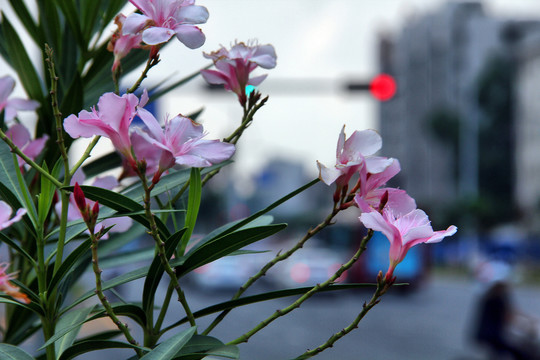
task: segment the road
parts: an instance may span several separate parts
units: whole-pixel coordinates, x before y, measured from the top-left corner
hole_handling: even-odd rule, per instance
[[[391,290],[360,324],[359,328],[336,343],[334,347],[314,358],[320,360],[486,360],[468,340],[467,336],[480,288],[471,280],[443,278],[433,278],[415,292],[405,294]],[[370,292],[353,290],[334,295],[323,294],[309,300],[294,312],[274,322],[240,346],[241,360],[286,360],[296,357],[309,348],[313,348],[322,343],[332,334],[347,326],[360,310],[363,302],[369,299]],[[284,298],[267,303],[250,305],[235,310],[210,334],[226,342],[238,337],[275,311],[289,305],[295,298]],[[540,287],[516,286],[514,290],[515,302],[520,309],[540,318]],[[192,309],[197,310],[218,302],[228,300],[230,294],[220,291],[203,291],[192,284],[185,288]],[[79,357],[78,360],[124,359],[132,356],[133,352],[115,351],[96,352]],[[203,329],[214,317],[200,319],[199,328]],[[167,322],[173,322],[184,315],[179,313],[177,318],[173,312],[167,317]]]

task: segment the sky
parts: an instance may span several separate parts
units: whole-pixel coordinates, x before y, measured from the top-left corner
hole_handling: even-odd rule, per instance
[[[245,133],[239,144],[234,165],[241,174],[248,178],[262,168],[270,158],[279,158],[299,162],[309,175],[317,176],[316,159],[330,166],[335,160],[335,149],[338,135],[344,124],[349,135],[354,131],[377,127],[377,102],[368,95],[347,93],[342,89],[347,79],[368,82],[377,72],[377,36],[381,33],[397,34],[405,23],[443,5],[447,1],[438,0],[197,0],[197,4],[206,6],[210,14],[208,22],[200,26],[208,39],[200,49],[190,50],[174,39],[162,51],[160,64],[150,72],[142,86],[150,87],[166,79],[179,79],[209,64],[201,53],[217,50],[221,45],[228,46],[235,41],[257,40],[261,44],[273,44],[278,57],[276,69],[261,71],[256,70],[256,74],[269,74],[259,89],[265,95],[269,95],[269,101],[256,115],[254,123]],[[209,139],[227,136],[238,126],[242,113],[234,95],[230,93],[215,94],[205,91],[203,79],[199,78],[158,101],[158,110],[162,117],[166,114],[189,114],[204,107],[204,111],[199,119],[205,127]],[[540,19],[540,0],[488,0],[483,2],[487,13],[497,16]],[[130,86],[138,74],[125,77],[125,84]],[[5,10],[9,0],[0,0],[0,10]],[[9,71],[0,61],[0,76]],[[16,95],[23,91],[19,85]]]
[[[172,44],[162,53],[163,68],[156,71],[155,78],[163,78],[175,70],[181,74],[188,74],[206,64],[201,56],[201,51],[210,52],[218,49],[220,45],[229,46],[232,42],[256,39],[262,44],[270,43],[275,47],[278,58],[276,69],[260,71],[256,70],[256,74],[268,73],[268,77],[259,90],[270,97],[268,103],[258,113],[253,124],[246,132],[238,147],[235,165],[241,174],[252,176],[270,159],[275,157],[300,162],[309,175],[317,176],[316,160],[329,164],[335,163],[335,151],[338,134],[344,124],[349,135],[354,131],[377,127],[377,102],[367,94],[348,94],[341,89],[348,78],[368,82],[377,72],[377,36],[381,33],[397,34],[406,22],[443,5],[446,1],[432,0],[271,0],[201,0],[196,2],[207,7],[210,13],[209,21],[201,27],[208,38],[201,50],[188,50],[180,44]],[[204,106],[205,110],[200,118],[209,134],[209,138],[226,137],[239,123],[242,111],[232,93],[213,95],[203,90],[203,81],[199,79],[188,86],[175,92],[159,104],[162,112],[187,114]],[[493,0],[484,2],[485,10],[490,14],[521,18],[540,18],[540,0]]]

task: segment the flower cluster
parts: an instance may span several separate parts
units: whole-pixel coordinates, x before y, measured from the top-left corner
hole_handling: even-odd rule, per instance
[[[416,202],[403,190],[389,187],[385,187],[386,183],[400,171],[400,166],[398,160],[374,155],[382,146],[382,140],[379,134],[372,130],[356,131],[347,139],[343,128],[338,139],[336,165],[330,168],[318,162],[320,179],[328,185],[335,182],[337,187],[334,197],[335,204],[343,209],[355,204],[361,211],[360,220],[366,228],[383,233],[390,242],[390,263],[385,278],[387,282],[393,281],[393,273],[396,267],[404,258],[411,247],[421,243],[433,243],[441,241],[445,237],[456,234],[457,228],[453,225],[442,231],[434,231],[425,212],[416,208]],[[353,188],[349,191],[349,183],[356,174],[358,178]]]
[[[276,65],[276,54],[272,45],[245,44],[241,42],[233,45],[230,50],[222,47],[218,50],[204,56],[212,60],[217,70],[202,70],[201,74],[206,81],[210,84],[219,85],[224,85],[225,89],[234,92],[237,96],[242,106],[245,106],[247,101],[246,86],[250,85],[257,86],[265,79],[267,75],[262,75],[254,77],[250,77],[250,73],[258,67],[266,69],[273,69]]]

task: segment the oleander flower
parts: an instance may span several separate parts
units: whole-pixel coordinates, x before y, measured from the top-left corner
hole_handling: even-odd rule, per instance
[[[415,209],[405,214],[400,214],[395,211],[389,206],[385,206],[381,213],[375,210],[368,212],[362,213],[359,218],[366,228],[381,232],[387,237],[390,242],[390,248],[389,255],[390,263],[385,278],[388,281],[392,281],[395,268],[405,257],[410,248],[421,243],[434,243],[439,242],[444,238],[452,235],[456,233],[457,227],[453,225],[449,226],[446,230],[438,231],[434,231],[425,212],[419,209]]]
[[[22,110],[26,110],[31,111],[37,109],[39,106],[39,102],[32,100],[27,100],[18,98],[14,98],[8,99],[15,86],[15,80],[10,76],[8,75],[0,78],[0,112],[4,111],[4,117],[6,122],[12,121],[17,115],[17,111]]]
[[[269,69],[276,67],[276,54],[273,46],[269,44],[265,45],[247,44],[240,42],[233,45],[230,50],[222,47],[217,51],[208,54],[204,53],[204,57],[212,59],[217,70],[202,70],[201,74],[206,81],[211,84],[224,85],[225,89],[236,93],[241,104],[244,106],[247,100],[246,89],[247,85],[257,86],[266,78],[267,74],[254,77],[250,77],[250,73],[258,67]]]
[[[128,16],[123,25],[123,34],[128,35],[134,35],[142,31],[142,40],[149,45],[158,45],[169,41],[172,36],[176,36],[178,40],[189,48],[193,49],[198,48],[203,45],[205,41],[205,37],[200,28],[194,25],[205,23],[209,15],[206,8],[202,6],[194,5],[195,0],[129,0],[142,14],[135,13]]]
[[[17,276],[13,273],[9,274],[6,272],[10,264],[4,263],[0,263],[0,290],[13,298],[18,301],[27,304],[31,302],[27,295],[20,291],[20,288],[12,283],[11,280],[14,280]]]
[[[338,139],[336,155],[336,165],[329,168],[317,161],[319,172],[319,178],[328,185],[336,182],[339,188],[348,184],[352,176],[363,168],[365,168],[365,173],[376,174],[381,173],[393,163],[394,159],[384,158],[386,157],[373,156],[382,146],[382,140],[379,134],[373,130],[356,131],[346,140],[345,127],[344,125]]]
[[[117,29],[112,36],[107,48],[109,51],[113,52],[114,60],[112,68],[112,72],[115,73],[119,68],[121,63],[121,59],[125,57],[132,49],[141,47],[142,37],[141,33],[133,34],[124,34],[122,29],[126,18],[126,16],[122,14],[118,14],[115,19],[115,24],[117,25]]]
[[[6,132],[6,136],[11,139],[14,144],[27,156],[32,160],[35,160],[38,155],[42,152],[49,137],[49,136],[45,134],[40,138],[32,140],[29,132],[27,128],[23,125],[18,123],[11,126]],[[21,169],[24,162],[24,160],[17,155],[18,162]]]
[[[148,100],[148,96],[145,90],[140,100],[134,94],[126,94],[119,96],[113,93],[106,93],[101,96],[98,102],[98,110],[94,107],[90,111],[82,110],[77,116],[73,114],[64,119],[64,130],[73,138],[84,137],[88,138],[97,135],[108,137],[111,141],[116,150],[129,159],[132,158],[131,151],[131,145],[129,133],[129,128],[132,121],[136,114],[137,108],[145,105]]]
[[[205,140],[202,138],[206,135],[203,130],[203,126],[194,122],[190,119],[179,115],[171,119],[166,119],[163,129],[153,115],[145,109],[140,108],[137,113],[146,125],[146,132],[139,129],[139,134],[149,142],[163,150],[159,163],[158,177],[164,171],[170,168],[176,164],[192,167],[207,167],[219,163],[228,159],[234,154],[235,150],[234,145],[216,140]]]
[[[369,212],[373,210],[378,210],[381,205],[381,199],[385,196],[385,206],[388,206],[398,213],[406,213],[415,209],[416,205],[415,200],[407,194],[404,190],[383,186],[400,171],[400,165],[398,159],[389,159],[393,162],[380,173],[369,173],[365,166],[359,170],[359,187],[354,198],[355,202],[361,211],[365,212]]]

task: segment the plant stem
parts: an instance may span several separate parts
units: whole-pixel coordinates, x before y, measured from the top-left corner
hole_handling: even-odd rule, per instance
[[[22,152],[4,132],[0,129],[0,137],[11,149],[11,151],[20,157],[29,165],[52,182],[55,186],[59,188],[63,186],[63,184],[27,156]]]
[[[97,144],[97,143],[101,137],[96,135],[89,144],[81,157],[74,165],[69,172],[71,178],[73,176],[78,169],[90,156],[90,154],[93,149]]]
[[[132,93],[136,91],[138,89],[142,82],[147,76],[148,71],[154,66],[158,64],[160,60],[158,56],[157,55],[154,57],[149,57],[147,61],[145,69],[143,71],[138,79],[133,86],[126,91],[126,93]]]
[[[311,238],[323,229],[332,223],[332,221],[340,211],[340,209],[334,206],[332,212],[325,218],[326,219],[314,228],[307,231],[303,238],[287,251],[283,253],[280,253],[265,265],[253,276],[246,281],[231,299],[232,300],[238,299],[250,286],[267,273],[268,270],[278,263],[288,258],[299,249]],[[221,312],[207,328],[202,334],[206,335],[218,325],[228,314],[233,309],[229,309]]]
[[[314,349],[305,352],[294,360],[302,360],[310,358],[333,346],[334,343],[358,327],[359,323],[372,308],[380,302],[380,298],[385,294],[392,284],[391,283],[387,283],[383,277],[381,272],[378,277],[377,287],[369,302],[363,304],[361,312],[357,316],[349,325],[340,331],[334,334],[324,343]]]
[[[365,246],[374,232],[369,231],[362,241],[358,250],[349,261],[341,266],[331,277],[321,284],[317,284],[311,289],[305,293],[298,299],[290,305],[282,309],[276,311],[269,317],[261,322],[252,329],[236,339],[226,344],[228,345],[233,345],[248,341],[252,336],[280,317],[285,315],[299,307],[304,302],[317,292],[327,287],[333,283],[347,270],[357,261],[365,249]]]
[[[98,298],[103,306],[109,317],[118,328],[124,335],[127,341],[131,344],[138,347],[139,345],[137,342],[132,336],[126,324],[122,323],[119,318],[115,314],[113,309],[103,292],[102,286],[101,275],[102,271],[99,267],[98,258],[98,238],[93,232],[91,228],[90,235],[92,242],[91,248],[92,256],[92,265],[95,276],[96,284],[96,288],[95,292]],[[137,348],[134,349],[140,359],[143,355],[141,350]]]
[[[145,192],[144,203],[146,216],[149,222],[150,229],[149,233],[155,240],[158,253],[165,271],[169,276],[178,296],[178,300],[183,307],[190,322],[191,326],[196,326],[196,322],[185,296],[184,292],[182,290],[175,272],[168,261],[164,243],[159,234],[155,220],[154,215],[151,211],[151,192],[155,184],[153,183],[149,187],[143,171],[138,173]]]
[[[158,318],[154,327],[154,332],[159,332],[163,323],[166,314],[169,306],[172,294],[174,290],[174,286],[173,286],[172,282],[170,282],[165,297],[165,298],[159,313]]]

